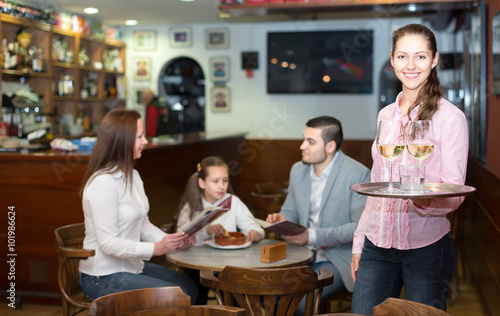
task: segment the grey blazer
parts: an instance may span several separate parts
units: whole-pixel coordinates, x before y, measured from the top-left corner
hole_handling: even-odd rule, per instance
[[[320,213],[320,228],[316,229],[317,239],[316,248],[324,248],[326,256],[336,267],[340,271],[342,279],[347,290],[352,292],[354,284],[350,271],[350,265],[352,254],[352,247],[353,235],[365,205],[366,197],[356,193],[348,188],[353,184],[370,182],[370,171],[365,166],[344,154],[339,150],[338,155],[331,171],[324,190]],[[293,165],[291,170],[287,197],[280,212],[286,219],[304,226],[308,226],[310,205],[311,188],[310,171],[311,165],[298,162]]]

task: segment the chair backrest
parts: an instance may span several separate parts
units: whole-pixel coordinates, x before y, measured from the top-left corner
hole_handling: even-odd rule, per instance
[[[257,192],[257,193],[264,194],[282,194],[286,190],[287,184],[284,184],[281,186],[276,183],[272,181],[268,181],[268,182],[259,183],[255,184],[255,188]]]
[[[91,316],[97,315],[101,316],[114,315],[120,315],[147,310],[151,310],[169,307],[187,307],[191,306],[191,299],[189,295],[185,294],[179,286],[150,288],[126,291],[108,295],[95,299],[92,304],[89,314]]]
[[[194,306],[180,307],[168,307],[156,309],[151,309],[140,311],[123,314],[119,315],[126,316],[246,316],[246,312],[244,309],[230,306],[208,305],[192,305]]]
[[[62,297],[63,309],[63,315],[69,315],[69,310],[71,306],[81,309],[89,309],[91,305],[81,292],[79,281],[79,275],[78,264],[81,259],[86,259],[95,255],[95,250],[91,250],[83,249],[83,242],[85,235],[85,228],[84,223],[77,223],[60,227],[55,230],[56,248],[59,263],[58,272],[58,282]]]
[[[428,316],[449,316],[449,314],[444,311],[434,307],[420,303],[402,299],[394,298],[388,298],[378,305],[373,308],[373,316],[419,316],[423,315]]]
[[[280,194],[262,194],[254,192],[251,192],[251,194],[253,205],[254,216],[261,219],[266,220],[268,214],[279,212],[281,208],[283,201],[283,194],[279,193]]]
[[[219,305],[239,306],[246,309],[248,315],[258,316],[263,315],[293,315],[302,299],[306,296],[305,315],[316,315],[318,311],[323,287],[333,283],[333,272],[329,269],[321,269],[319,275],[308,266],[270,269],[254,269],[226,266],[216,277],[211,269],[201,269],[200,278],[202,284],[212,289]]]

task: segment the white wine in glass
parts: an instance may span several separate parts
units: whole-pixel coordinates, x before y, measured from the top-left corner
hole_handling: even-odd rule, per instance
[[[385,191],[390,193],[395,192],[392,181],[392,169],[393,161],[403,153],[405,145],[404,140],[404,136],[402,123],[399,121],[385,120],[381,120],[378,125],[377,130],[376,143],[377,149],[380,155],[389,161],[389,182],[388,187]]]
[[[410,154],[419,161],[421,165],[423,160],[432,154],[434,147],[434,137],[432,121],[430,120],[417,120],[409,123],[407,137],[406,142],[406,146]]]

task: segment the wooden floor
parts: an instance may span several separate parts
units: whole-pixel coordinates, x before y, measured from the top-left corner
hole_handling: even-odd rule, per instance
[[[461,281],[459,287],[459,292],[456,296],[452,298],[453,302],[448,305],[448,312],[453,316],[481,316],[486,315],[482,313],[478,298],[472,286],[467,283],[468,282]],[[5,316],[58,316],[62,315],[62,310],[60,306],[36,305],[32,305],[24,304],[21,309],[16,310],[8,307],[6,303],[3,303],[0,307],[0,315]],[[80,316],[84,316],[88,315],[87,311],[77,314]],[[336,304],[332,304],[333,312],[335,312]],[[214,301],[209,300],[209,304]]]

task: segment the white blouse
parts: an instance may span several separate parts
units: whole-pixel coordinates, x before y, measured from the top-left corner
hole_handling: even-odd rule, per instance
[[[103,173],[93,176],[84,188],[82,199],[85,223],[85,237],[83,245],[85,249],[95,249],[96,255],[80,262],[79,268],[80,272],[95,276],[107,275],[119,272],[141,273],[144,265],[143,261],[151,258],[154,251],[154,243],[160,241],[166,234],[150,222],[148,216],[149,204],[140,175],[137,171],[133,169],[133,181],[126,186],[125,174],[121,171],[116,171],[112,173]]]

